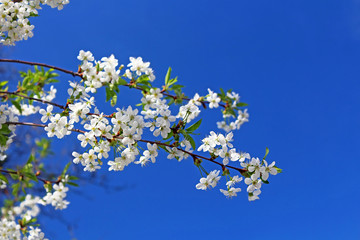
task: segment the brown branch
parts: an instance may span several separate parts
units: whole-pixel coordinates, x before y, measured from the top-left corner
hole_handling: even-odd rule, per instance
[[[216,161],[212,158],[205,157],[185,150],[178,147],[175,147],[179,150],[187,154],[188,154],[194,158],[200,158],[214,163],[220,166],[224,169],[228,168],[236,170],[242,173],[248,171],[245,169],[239,168],[225,165],[221,163]],[[17,125],[23,125],[39,127],[45,127],[48,126],[44,124],[40,124],[25,122],[7,122],[4,124]],[[142,139],[137,141],[141,142],[155,144],[164,146],[172,148],[174,146],[164,143],[158,141],[144,140]],[[76,129],[68,129],[71,131],[85,134],[87,132],[82,130]],[[120,136],[115,136],[116,139],[122,139],[122,137]],[[101,137],[103,137],[110,141],[113,139],[109,139],[104,136]]]
[[[224,169],[225,168],[230,168],[238,171],[241,173],[248,171],[245,169],[229,166],[223,164],[214,160],[215,159],[205,157],[200,155],[196,154],[193,153],[177,147],[175,147],[179,150],[187,154],[188,154],[194,158],[200,158],[214,163],[220,166]],[[140,140],[138,141],[148,143],[155,144],[165,146],[172,148],[174,146],[172,146],[168,144],[156,141],[144,140]]]
[[[162,89],[161,94],[162,94],[169,97],[173,98],[174,100],[182,98],[181,99],[188,101],[192,100],[191,99],[186,97],[180,97],[176,95],[174,95],[167,93],[163,90]],[[143,91],[145,90],[140,87],[134,86],[133,83],[130,83],[123,85],[126,86],[130,88],[132,88]],[[201,102],[205,109],[205,105],[203,104],[208,104],[211,102],[205,101],[201,101]],[[221,103],[219,103],[219,106],[226,108],[226,105]]]
[[[15,125],[23,125],[27,126],[40,127],[44,128],[48,126],[45,124],[30,123],[28,122],[7,122],[4,124]],[[81,133],[85,133],[87,132],[82,130],[76,129],[67,129],[70,131]]]
[[[41,181],[46,184],[50,183],[54,183],[57,184],[61,181],[61,177],[60,177],[55,181],[47,180],[42,178],[35,174],[36,178],[40,181]],[[12,171],[1,169],[0,169],[0,173],[1,172],[9,174],[18,174],[19,176],[23,178],[27,176],[20,173],[22,172]]]
[[[80,73],[68,70],[58,67],[42,63],[38,63],[34,62],[20,60],[8,59],[0,59],[0,62],[8,62],[19,63],[24,64],[31,65],[35,66],[36,65],[53,69],[69,74],[70,74],[75,77],[76,76],[80,76],[81,78],[81,74]]]
[[[0,62],[11,62],[24,64],[31,65],[36,65],[54,69],[65,73],[73,75],[74,77],[77,76],[82,77],[82,75],[81,73],[68,70],[58,67],[42,63],[38,63],[34,62],[20,60],[8,59],[0,59]],[[173,98],[175,100],[179,98],[180,98],[184,100],[189,101],[192,99],[185,97],[178,97],[180,96],[170,94],[163,91],[161,93],[166,96]],[[125,86],[139,90],[143,91],[144,90],[140,87],[135,86],[131,83],[127,83],[129,84],[123,85]],[[228,106],[219,102],[219,106],[226,108]],[[208,104],[211,102],[205,101],[201,101],[204,107],[205,105],[203,104]]]
[[[14,95],[27,99],[37,101],[45,104],[49,104],[60,108],[62,109],[66,109],[66,107],[62,105],[58,104],[48,101],[36,98],[31,97],[24,95],[20,94],[16,92],[0,91],[0,94],[5,94]],[[0,96],[0,97],[4,97],[2,96]]]
[[[15,95],[23,98],[39,102],[46,104],[52,105],[60,108],[66,110],[68,107],[48,101],[36,98],[25,96],[27,95],[23,95],[16,92],[0,91],[0,94],[3,94]],[[112,118],[112,115],[107,115],[103,114],[102,116],[108,118]],[[93,113],[89,113],[86,115],[93,115],[100,116],[100,114]],[[0,97],[5,97],[3,96],[2,96],[0,95]]]

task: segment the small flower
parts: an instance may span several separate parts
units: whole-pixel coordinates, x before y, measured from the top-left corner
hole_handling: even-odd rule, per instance
[[[236,188],[232,187],[227,190],[220,189],[220,193],[221,191],[226,197],[230,198],[236,196],[237,196],[237,192],[240,192],[241,190],[241,188]]]
[[[53,107],[52,105],[48,105],[46,111],[44,109],[40,109],[39,113],[42,115],[43,115],[41,119],[42,120],[40,121],[44,123],[48,121],[51,116],[52,118],[52,113]]]

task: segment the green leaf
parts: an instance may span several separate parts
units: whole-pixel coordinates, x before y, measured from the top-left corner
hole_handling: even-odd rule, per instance
[[[67,182],[67,184],[73,186],[78,187],[79,185],[73,182]]]
[[[71,161],[68,163],[67,163],[61,175],[63,177],[65,177],[65,175],[69,168],[71,163]]]
[[[261,176],[261,181],[266,184],[269,184],[269,181],[267,180],[263,180]]]
[[[46,192],[51,192],[52,190],[52,184],[50,183],[46,183],[48,184],[44,184],[44,188],[48,191]]]
[[[0,135],[0,144],[1,146],[5,146],[8,139],[8,137],[1,134]]]
[[[68,179],[71,180],[78,180],[79,178],[75,176],[69,176]]]
[[[279,168],[275,166],[273,167],[278,171],[276,172],[280,173],[284,170]]]
[[[196,145],[194,140],[189,134],[187,139],[190,143],[193,149],[197,148],[196,147]]]
[[[116,94],[112,97],[111,101],[111,105],[113,108],[116,104],[117,100],[117,95]]]
[[[30,17],[38,17],[39,15],[32,12],[30,13]]]
[[[177,82],[177,77],[168,81],[168,85],[166,86],[170,86]]]
[[[7,135],[9,135],[11,132],[8,126],[9,125],[3,124],[2,125],[2,126],[0,130],[0,134]]]
[[[220,87],[221,94],[220,95],[224,97],[226,96],[226,95],[223,89],[221,88]]]
[[[35,218],[34,218],[30,219],[30,220],[26,222],[26,225],[28,225],[36,222],[38,220]]]
[[[20,186],[20,182],[17,183],[12,185],[12,190],[13,188],[12,193],[12,195],[16,197],[18,194],[18,193]]]
[[[19,110],[19,111],[21,115],[22,113],[21,104],[20,106],[19,102],[15,101],[11,101],[15,107]]]
[[[8,167],[7,171],[12,172],[17,172],[15,173],[10,173],[11,178],[15,180],[18,180],[19,178],[17,171],[16,171],[12,169],[9,169]]]
[[[114,93],[114,91],[113,91],[108,87],[106,87],[106,102],[107,102],[113,97]]]
[[[190,142],[191,145],[194,150],[196,146],[195,147],[195,142],[191,136],[184,130],[179,131],[183,134],[185,139]]]
[[[264,155],[263,160],[265,160],[269,152],[269,149],[266,147],[265,157]]]
[[[117,82],[117,85],[126,85],[127,83],[128,82],[120,77],[119,78]]]
[[[185,130],[189,133],[190,133],[194,132],[197,128],[198,129],[202,121],[202,119],[201,119],[195,123]]]
[[[181,88],[185,87],[182,85],[177,84],[173,84],[171,87],[171,90],[180,90],[181,92]]]
[[[167,137],[162,140],[165,140],[170,139],[173,135],[173,134],[172,130],[170,133],[169,132]]]
[[[4,181],[5,182],[7,183],[5,184],[9,184],[9,183],[8,179],[5,177],[6,176],[0,173],[0,180]]]
[[[171,67],[169,67],[167,73],[165,77],[165,85],[168,86],[168,83],[170,79],[171,71],[172,71]]]
[[[150,80],[148,76],[146,75],[141,75],[136,81],[136,83],[140,83],[147,84],[148,81]]]
[[[24,172],[24,175],[30,179],[36,182],[38,182],[38,180],[35,174],[34,174],[30,172]]]
[[[0,85],[1,88],[5,86],[8,82],[9,81],[2,81],[1,80]]]
[[[60,81],[56,79],[55,79],[50,79],[45,82],[47,83],[56,83]]]
[[[250,178],[251,176],[251,175],[248,171],[242,172],[241,170],[240,174],[246,178]]]
[[[32,154],[31,154],[27,162],[27,164],[28,164],[34,161],[35,160],[35,156]]]
[[[235,105],[238,107],[245,107],[249,105],[246,103],[240,102]]]

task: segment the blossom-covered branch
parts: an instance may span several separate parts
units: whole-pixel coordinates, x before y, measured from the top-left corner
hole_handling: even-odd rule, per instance
[[[251,157],[249,153],[238,151],[233,145],[233,131],[239,130],[241,126],[249,120],[246,104],[240,101],[240,95],[230,90],[217,92],[210,89],[205,93],[195,93],[193,97],[186,96],[176,78],[171,77],[171,67],[167,72],[164,83],[157,87],[153,83],[156,78],[149,62],[144,62],[141,57],[130,57],[126,70],[124,65],[120,65],[114,55],[96,60],[90,51],[81,50],[77,58],[81,61],[76,72],[43,63],[10,59],[0,59],[0,62],[11,62],[35,66],[33,71],[21,72],[22,81],[18,85],[16,91],[9,91],[7,81],[0,81],[0,97],[2,101],[0,105],[0,161],[6,161],[7,151],[16,135],[16,126],[21,125],[43,128],[48,138],[54,137],[62,139],[76,131],[79,144],[84,150],[72,153],[72,163],[82,165],[84,171],[94,172],[100,169],[105,161],[109,171],[122,171],[131,163],[143,166],[157,161],[159,149],[163,149],[167,158],[179,161],[190,158],[199,170],[201,176],[199,182],[195,185],[196,189],[205,190],[216,187],[222,178],[226,178],[226,182],[220,192],[229,198],[237,196],[241,189],[238,184],[244,179],[249,201],[258,200],[263,184],[269,184],[268,177],[282,171],[273,162],[268,164],[266,160],[268,148],[263,158]],[[11,192],[12,198],[7,199],[8,203],[1,211],[0,228],[0,238],[9,239],[44,239],[44,235],[39,228],[33,226],[40,211],[39,205],[51,205],[56,209],[66,209],[69,203],[66,197],[70,185],[76,186],[77,177],[69,175],[68,171],[71,161],[66,165],[63,171],[55,181],[48,180],[40,176],[35,154],[31,153],[27,162],[16,170],[0,168],[0,191]],[[18,41],[25,40],[32,36],[34,27],[30,22],[31,17],[37,16],[43,4],[61,10],[69,0],[0,0],[0,42],[5,45],[14,45]],[[139,102],[136,106],[116,107],[110,115],[103,113],[100,109],[102,100],[95,102],[96,93],[100,88],[106,91],[106,100],[114,108],[120,94],[120,85],[141,91]],[[218,130],[212,131],[197,144],[195,136],[202,123],[200,116],[201,110],[208,109],[219,109],[223,120],[216,123]],[[57,82],[54,70],[82,78],[78,81],[69,81],[68,96],[64,105],[52,102],[58,91],[52,84]],[[27,190],[32,188],[36,184],[43,184],[45,193],[42,197],[28,194]],[[22,119],[30,115],[40,118],[41,124],[35,122],[27,122]],[[204,162],[210,162],[221,168],[208,171]],[[47,152],[48,145],[46,141],[39,145]],[[193,152],[208,152],[209,158]],[[145,133],[154,139],[147,139],[143,137]],[[50,69],[45,72],[44,67]]]
[[[218,165],[222,167],[223,171],[225,171],[227,167],[228,168],[233,169],[242,173],[246,172],[247,170],[243,168],[239,168],[225,165],[219,162],[215,161],[215,158],[210,158],[193,153],[194,152],[187,151],[181,148],[177,147],[175,147],[177,150],[181,151],[186,154],[190,155],[194,160],[196,163],[196,160],[201,159],[209,161]],[[20,125],[38,127],[45,128],[48,126],[44,124],[31,123],[27,122],[7,122],[4,124],[13,125]],[[174,148],[174,146],[174,145],[167,144],[159,141],[154,141],[142,139],[141,139],[137,141],[139,142],[148,143],[166,147],[169,148]],[[115,140],[113,139],[118,139],[122,141],[123,137],[117,136],[111,139],[106,137],[106,135],[100,137],[108,140],[110,142]],[[73,129],[68,129],[69,131],[76,132],[84,134],[87,132],[82,130],[71,128]]]

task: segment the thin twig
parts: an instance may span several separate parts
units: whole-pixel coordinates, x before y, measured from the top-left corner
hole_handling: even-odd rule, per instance
[[[60,182],[61,180],[61,178],[58,178],[58,180],[54,181],[44,179],[36,175],[35,175],[38,180],[41,181],[46,184],[49,183],[56,183],[56,184]],[[0,173],[1,172],[9,174],[18,174],[22,177],[27,177],[24,175],[20,173],[22,172],[12,171],[2,169],[0,169]]]
[[[46,104],[48,104],[58,107],[62,109],[66,109],[66,107],[62,105],[58,104],[48,101],[41,99],[36,98],[27,96],[25,95],[20,94],[16,92],[0,91],[0,94],[2,94],[14,95],[27,99],[39,102]]]
[[[68,70],[58,67],[42,63],[38,63],[34,62],[20,60],[10,59],[0,59],[0,62],[11,62],[24,64],[31,65],[36,66],[34,65],[41,66],[53,69],[66,73],[73,75],[74,77],[77,76],[81,77],[81,75],[80,73]]]

